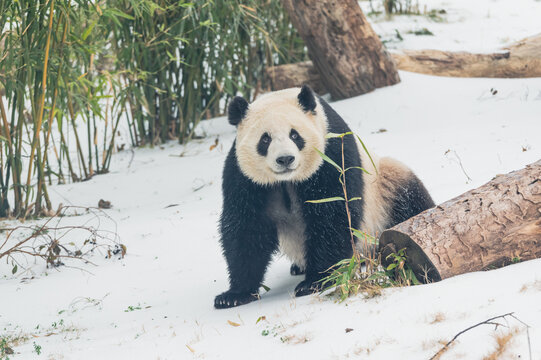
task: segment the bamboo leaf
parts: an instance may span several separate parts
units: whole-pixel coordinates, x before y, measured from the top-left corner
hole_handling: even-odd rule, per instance
[[[338,165],[331,159],[326,155],[317,149],[315,149],[322,158],[323,160],[327,162],[333,166],[340,172],[342,172],[342,168]]]
[[[83,32],[82,36],[82,40],[85,41],[91,33],[94,28],[98,22],[98,19],[97,19],[93,21],[90,26],[88,26],[86,30]]]
[[[354,134],[351,131],[350,132],[340,133],[342,134],[334,133],[330,132],[326,134],[325,138],[329,139],[332,138],[341,138],[347,135],[349,135]]]
[[[338,201],[344,201],[346,200],[342,197],[330,197],[332,198],[328,198],[316,200],[308,200],[305,202],[312,203],[324,203]]]
[[[376,172],[376,174],[378,174],[378,170],[374,162],[374,161],[371,156],[364,143],[358,135],[354,135],[356,136],[358,140],[361,144],[364,150],[368,156]]]
[[[376,238],[366,233],[353,228],[350,228],[350,229],[353,233],[354,236],[361,240],[366,241],[371,244],[372,244],[376,245],[377,243]]]
[[[358,200],[362,200],[362,197],[354,197],[349,199],[348,198],[348,202],[356,201]]]
[[[369,175],[371,175],[371,173],[364,168],[363,167],[353,166],[354,167],[349,167],[345,169],[345,172],[349,171],[351,169],[358,169],[364,172]]]

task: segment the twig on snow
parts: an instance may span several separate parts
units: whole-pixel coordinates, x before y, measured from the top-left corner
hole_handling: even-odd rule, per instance
[[[467,328],[463,330],[458,333],[446,344],[435,354],[429,360],[435,360],[439,358],[450,346],[458,337],[468,331],[481,325],[495,325],[496,327],[501,326],[505,326],[499,323],[493,321],[497,319],[502,319],[506,320],[506,317],[511,317],[518,321],[526,327],[527,335],[528,339],[529,357],[530,360],[532,359],[531,354],[531,348],[529,332],[529,325],[528,325],[519,319],[514,315],[514,312],[510,312],[505,314],[493,317],[478,323]]]

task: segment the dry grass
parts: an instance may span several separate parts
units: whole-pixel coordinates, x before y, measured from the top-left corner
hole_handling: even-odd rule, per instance
[[[310,336],[306,333],[302,335],[285,335],[279,338],[284,343],[295,345],[302,344],[309,342],[311,340],[311,336]]]
[[[11,355],[11,352],[17,353],[17,348],[30,342],[31,340],[37,342],[42,338],[47,338],[53,336],[61,336],[64,341],[79,339],[82,332],[87,329],[78,328],[73,325],[65,325],[62,319],[58,322],[54,322],[51,326],[40,329],[36,328],[33,332],[24,332],[20,330],[7,330],[4,327],[4,332],[0,337],[0,359],[10,359],[5,355]]]
[[[495,335],[494,338],[496,343],[496,347],[493,351],[483,358],[483,360],[494,360],[503,359],[507,353],[513,343],[514,337],[520,330],[515,328],[515,329],[508,331],[510,332]]]
[[[521,293],[523,293],[530,290],[534,290],[541,291],[541,280],[537,280],[530,282],[523,285],[519,291]]]
[[[430,339],[432,340],[427,340],[423,341],[422,345],[422,349],[425,350],[432,350],[438,347],[444,346],[446,343],[447,342],[443,339]]]
[[[99,252],[107,258],[124,257],[127,250],[125,246],[119,242],[119,238],[116,229],[116,222],[106,213],[102,209],[71,206],[61,207],[55,215],[41,222],[25,223],[12,227],[0,226],[3,239],[0,239],[0,259],[12,265],[12,274],[16,274],[20,270],[28,270],[28,264],[33,264],[30,258],[42,259],[46,264],[48,268],[57,268],[72,260],[76,260],[92,264],[89,258]],[[82,212],[85,216],[79,225],[72,225],[67,219]]]
[[[446,320],[446,318],[444,314],[440,312],[433,314],[432,320],[428,323],[433,324],[434,324],[442,322],[445,320]]]
[[[353,353],[357,356],[366,355],[368,356],[372,352],[381,344],[381,340],[377,339],[372,343],[368,345],[363,345],[356,348]]]
[[[454,342],[447,345],[445,340],[440,340],[439,342],[438,340],[438,344],[443,345],[442,349],[433,357],[429,360],[437,360],[441,359],[441,357],[451,349],[455,344]]]

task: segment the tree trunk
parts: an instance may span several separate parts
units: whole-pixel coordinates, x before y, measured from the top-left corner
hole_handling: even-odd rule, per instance
[[[473,54],[465,52],[451,52],[435,50],[406,50],[401,53],[393,53],[392,55],[399,69],[414,72],[432,75],[458,77],[518,78],[541,77],[541,34],[520,41],[498,52],[486,54]]]
[[[398,83],[400,80],[392,59],[385,49],[363,14],[356,0],[282,0],[284,7],[288,12],[292,22],[307,46],[309,55],[321,77],[322,82],[334,99],[341,99],[359,95],[372,91],[377,88]]]
[[[465,273],[490,269],[512,263],[541,257],[541,159],[523,169],[504,175],[499,175],[486,184],[424,212],[382,233],[380,239],[380,247],[384,264],[388,255],[401,249],[406,248],[407,262],[419,279],[425,282],[436,281]]]

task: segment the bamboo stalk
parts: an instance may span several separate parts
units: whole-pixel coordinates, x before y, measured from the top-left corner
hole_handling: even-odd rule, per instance
[[[35,209],[35,214],[38,215],[41,210],[39,200],[40,202],[40,195],[44,186],[44,169],[45,165],[48,161],[48,147],[52,131],[54,118],[56,107],[56,102],[58,93],[59,81],[60,81],[63,63],[62,49],[61,50],[60,55],[61,57],[52,98],[52,105],[49,114],[48,125],[48,129],[45,140],[43,160],[39,169],[37,196],[36,200],[37,202]],[[66,20],[64,27],[60,47],[62,48],[66,40],[68,24]],[[45,195],[47,210],[51,210],[52,206],[45,189]],[[57,30],[62,20],[63,14],[61,14],[57,27]]]
[[[44,110],[47,78],[48,72],[48,66],[50,43],[52,28],[54,13],[54,8],[55,0],[51,0],[47,38],[43,68],[42,87],[42,91],[41,96],[37,127],[34,130],[34,139],[32,145],[28,168],[28,172],[26,185],[27,189],[25,203],[25,209],[28,205],[28,203],[30,192],[28,190],[30,186],[34,156],[36,149],[37,144],[39,140],[39,135],[41,128]]]
[[[75,136],[78,155],[80,162],[82,166],[85,178],[85,179],[89,178],[89,174],[85,165],[85,161],[84,156],[80,142],[76,124],[76,118],[71,97],[70,93],[68,91],[68,109],[69,111],[72,124],[73,131]]]

